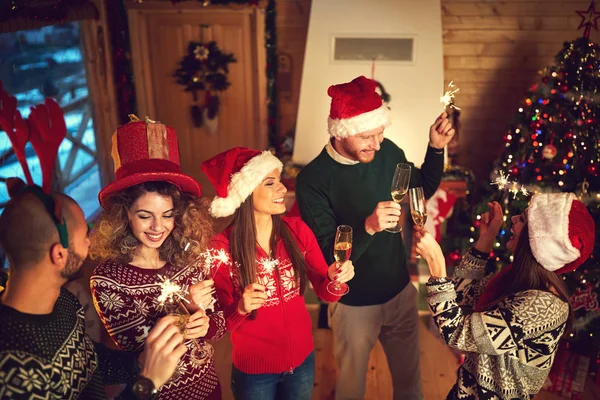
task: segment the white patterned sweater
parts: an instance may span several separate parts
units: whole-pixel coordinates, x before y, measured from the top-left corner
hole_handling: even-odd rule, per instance
[[[166,278],[186,289],[191,285],[200,281],[203,274],[196,266],[175,267],[168,263],[159,270],[143,269],[127,264],[123,264],[113,261],[106,261],[96,267],[90,281],[93,299],[97,311],[110,336],[120,349],[134,351],[142,349],[147,335],[158,319],[166,315],[158,301],[162,279]],[[180,360],[176,373],[160,390],[159,399],[182,399],[191,400],[220,399],[221,391],[212,358],[202,363],[195,362],[191,355],[195,348],[194,340],[186,340],[188,350]],[[225,320],[222,312],[217,308],[216,312],[208,313],[210,320],[210,328],[204,339],[216,342],[225,334]],[[195,340],[201,344],[204,340],[200,338]]]
[[[428,301],[434,320],[447,344],[466,353],[465,362],[457,372],[457,382],[448,395],[447,399],[492,400],[501,399],[531,399],[538,393],[547,377],[560,339],[565,329],[569,311],[569,305],[550,292],[535,290],[519,292],[504,299],[491,309],[483,312],[472,312],[473,308],[491,276],[483,277],[487,259],[476,255],[474,251],[469,251],[456,269],[452,282],[441,283],[431,280],[427,283]]]

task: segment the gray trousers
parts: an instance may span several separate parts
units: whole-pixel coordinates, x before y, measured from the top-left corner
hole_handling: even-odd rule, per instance
[[[339,303],[329,303],[328,314],[329,324],[333,331],[334,341],[334,354],[340,373],[336,386],[335,400],[364,399],[369,355],[379,338],[388,361],[393,383],[394,400],[422,400],[422,394],[419,357],[419,320],[417,306],[417,290],[410,282],[398,295],[386,303],[373,306],[350,306]]]

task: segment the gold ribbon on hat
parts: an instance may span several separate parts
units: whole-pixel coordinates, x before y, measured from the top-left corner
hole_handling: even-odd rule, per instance
[[[148,155],[149,159],[162,159],[169,160],[169,150],[167,140],[167,134],[166,125],[151,119],[147,116],[145,116],[144,121],[146,124],[146,131],[148,147]],[[142,122],[135,114],[129,114],[130,123],[135,122]]]

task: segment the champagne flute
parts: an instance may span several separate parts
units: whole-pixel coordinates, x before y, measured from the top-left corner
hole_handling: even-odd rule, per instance
[[[411,214],[414,224],[422,228],[425,224],[427,219],[427,213],[423,191],[422,187],[417,187],[409,189],[409,199]]]
[[[417,187],[409,189],[409,199],[411,215],[413,221],[416,226],[423,228],[426,222],[427,217],[427,213],[424,196],[423,192],[422,187]],[[421,258],[417,253],[416,258]]]
[[[405,163],[399,163],[396,167],[391,187],[391,194],[393,201],[399,204],[401,203],[407,194],[410,181],[411,169],[410,165]],[[384,229],[388,232],[393,233],[398,233],[402,231],[402,228],[399,221],[396,226],[392,228]]]
[[[190,314],[186,307],[178,299],[173,301],[168,301],[165,305],[167,315],[172,315],[176,317],[175,326],[179,328],[185,339],[185,329],[190,316]],[[194,344],[190,357],[192,363],[199,365],[209,361],[214,353],[214,349],[212,345],[204,341],[200,344],[197,339],[191,339]]]
[[[346,261],[350,258],[352,247],[352,227],[345,225],[341,225],[337,227],[334,245],[334,256],[338,269]],[[335,281],[330,281],[326,287],[329,293],[336,296],[341,296],[347,294],[349,291],[348,284]]]

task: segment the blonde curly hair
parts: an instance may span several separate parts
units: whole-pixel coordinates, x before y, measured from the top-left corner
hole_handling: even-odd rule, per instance
[[[203,198],[196,197],[180,191],[175,185],[163,181],[158,182],[148,182],[133,186],[124,190],[110,198],[108,208],[101,213],[95,223],[90,236],[91,244],[89,254],[92,259],[102,261],[111,259],[124,263],[131,262],[140,245],[139,241],[133,234],[129,226],[128,211],[138,198],[147,193],[156,193],[163,196],[172,198],[175,218],[174,229],[161,246],[159,250],[160,258],[176,266],[192,265],[200,260],[213,234],[212,220],[208,212],[208,201]]]

